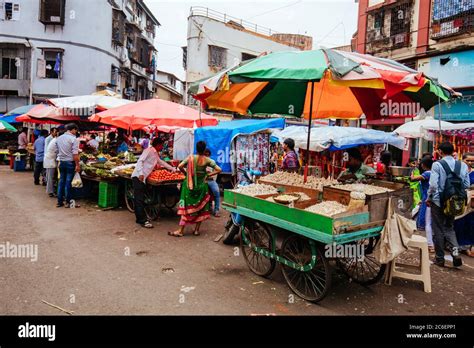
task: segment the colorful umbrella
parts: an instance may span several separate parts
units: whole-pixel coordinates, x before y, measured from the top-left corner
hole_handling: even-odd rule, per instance
[[[348,119],[359,118],[363,112],[368,119],[392,116],[414,117],[422,108],[426,111],[441,101],[446,101],[456,93],[452,90],[438,84],[421,73],[394,61],[351,52],[347,52],[329,49],[310,51],[276,52],[256,59],[228,73],[231,83],[229,89],[216,92],[206,99],[210,109],[220,109],[247,114],[277,114],[308,118],[310,126],[312,118],[343,118]],[[404,108],[402,113],[400,106],[408,103],[409,108]],[[308,149],[311,128],[308,127]],[[308,162],[309,150],[306,159],[305,176]],[[399,107],[392,111],[392,106]]]
[[[36,106],[37,105],[31,104],[29,105],[27,105],[16,108],[5,114],[4,117],[11,116],[17,116],[22,115],[26,113]]]
[[[44,104],[37,104],[31,109],[26,113],[20,116],[16,117],[16,122],[26,122],[38,124],[62,124],[58,121],[68,122],[79,121],[80,117],[75,116],[63,115],[59,109],[53,106]]]
[[[7,122],[2,120],[0,120],[0,132],[17,132],[17,129],[11,125]]]
[[[91,121],[107,124],[126,129],[137,130],[151,125],[160,126],[172,126],[188,128],[192,128],[196,126],[210,126],[217,125],[218,120],[214,117],[204,113],[200,115],[199,111],[183,105],[160,99],[149,99],[101,112],[90,117]]]

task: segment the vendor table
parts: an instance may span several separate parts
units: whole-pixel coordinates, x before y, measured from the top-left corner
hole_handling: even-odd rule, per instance
[[[159,212],[163,206],[170,210],[174,208],[179,201],[180,197],[180,190],[177,186],[183,181],[169,181],[171,182],[154,183],[148,182],[145,197],[145,211],[149,220],[156,220],[159,216]],[[134,193],[132,181],[130,176],[121,175],[121,177],[125,183],[125,200],[127,208],[130,212],[134,213]]]
[[[377,262],[373,254],[374,248],[379,238],[384,221],[370,221],[368,210],[332,217],[328,217],[300,209],[291,208],[285,205],[271,202],[262,197],[253,197],[225,189],[223,207],[232,213],[240,214],[245,220],[241,225],[241,245],[242,253],[251,271],[260,276],[269,276],[273,271],[277,261],[281,264],[282,273],[289,287],[299,296],[308,301],[317,302],[323,299],[329,291],[331,280],[331,271],[328,260],[336,256],[329,257],[326,252],[328,246],[347,245],[363,250],[363,258],[336,258],[336,265],[355,282],[366,285],[374,283],[382,278],[386,266]]]

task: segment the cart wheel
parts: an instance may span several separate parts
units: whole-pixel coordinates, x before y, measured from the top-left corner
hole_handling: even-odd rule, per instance
[[[172,210],[180,200],[180,197],[176,195],[168,195],[170,196],[165,196],[163,201],[164,205],[167,209]]]
[[[148,220],[153,221],[157,220],[159,216],[160,205],[158,204],[154,204],[150,205],[146,205],[145,207],[145,211]]]
[[[133,186],[131,182],[127,182],[126,184],[125,191],[125,201],[127,208],[130,212],[134,213],[135,209],[134,208],[134,195]]]
[[[158,193],[152,188],[151,190],[147,190],[145,193],[144,199],[145,203],[145,212],[149,220],[153,221],[158,219],[159,215],[160,208],[161,202],[159,193]]]
[[[337,263],[340,269],[353,281],[362,285],[369,285],[378,282],[382,277],[387,265],[378,263],[373,254],[374,249],[379,237],[369,237],[371,238],[362,239],[352,243],[364,246],[364,257],[362,261],[355,258],[338,258]]]
[[[300,297],[311,302],[316,302],[320,301],[326,296],[331,284],[331,274],[328,260],[325,258],[321,248],[316,247],[316,262],[313,268],[307,272],[298,270],[281,263],[282,269],[282,273],[289,287]],[[308,239],[298,235],[292,234],[285,239],[282,245],[281,256],[299,265],[303,266],[311,262],[312,256],[311,246]]]
[[[261,254],[256,252],[248,245],[244,244],[242,237],[241,239],[241,250],[248,266],[252,272],[260,276],[265,277],[269,276],[274,270],[276,263],[275,259],[271,259]],[[263,223],[246,221],[243,233],[245,233],[246,238],[250,241],[251,246],[256,246],[264,249],[272,253],[274,249],[274,240],[271,233]]]

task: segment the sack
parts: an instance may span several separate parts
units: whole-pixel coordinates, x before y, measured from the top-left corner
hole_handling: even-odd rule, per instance
[[[441,202],[443,210],[445,215],[452,217],[461,216],[464,212],[466,207],[467,199],[467,195],[466,191],[463,187],[462,179],[460,175],[461,169],[461,162],[456,160],[455,164],[454,173],[445,160],[440,160],[439,162],[442,166],[446,174],[446,180],[443,192],[441,192]]]
[[[415,221],[406,218],[398,214],[393,212],[391,198],[389,198],[387,219],[383,228],[380,239],[375,247],[373,255],[378,262],[382,264],[386,264],[395,259],[399,255],[408,249],[408,243],[416,229],[416,225]]]
[[[80,174],[77,172],[76,172],[71,184],[72,187],[75,188],[81,188],[83,187],[83,183]]]

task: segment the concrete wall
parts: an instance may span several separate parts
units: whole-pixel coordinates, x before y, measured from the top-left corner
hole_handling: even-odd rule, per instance
[[[231,66],[240,62],[242,57],[242,53],[246,53],[254,55],[258,55],[263,52],[270,52],[288,50],[297,50],[296,48],[281,44],[262,35],[253,34],[249,32],[238,30],[229,26],[222,22],[202,16],[189,16],[188,21],[187,59],[186,82],[189,83],[208,76],[216,72],[209,67],[208,62],[208,46],[211,45],[222,47],[227,49],[227,67]]]
[[[29,38],[33,48],[33,94],[38,95],[58,95],[58,79],[37,78],[37,59],[43,58],[41,48],[59,48],[64,50],[63,63],[63,76],[60,82],[60,88],[62,96],[89,94],[96,90],[96,84],[100,82],[110,82],[111,76],[111,64],[120,65],[119,52],[112,48],[111,42],[112,28],[112,8],[107,0],[67,0],[66,5],[64,26],[45,25],[39,21],[39,1],[27,0],[20,0],[20,21],[1,21],[0,42],[15,42],[28,44],[24,38]]]

